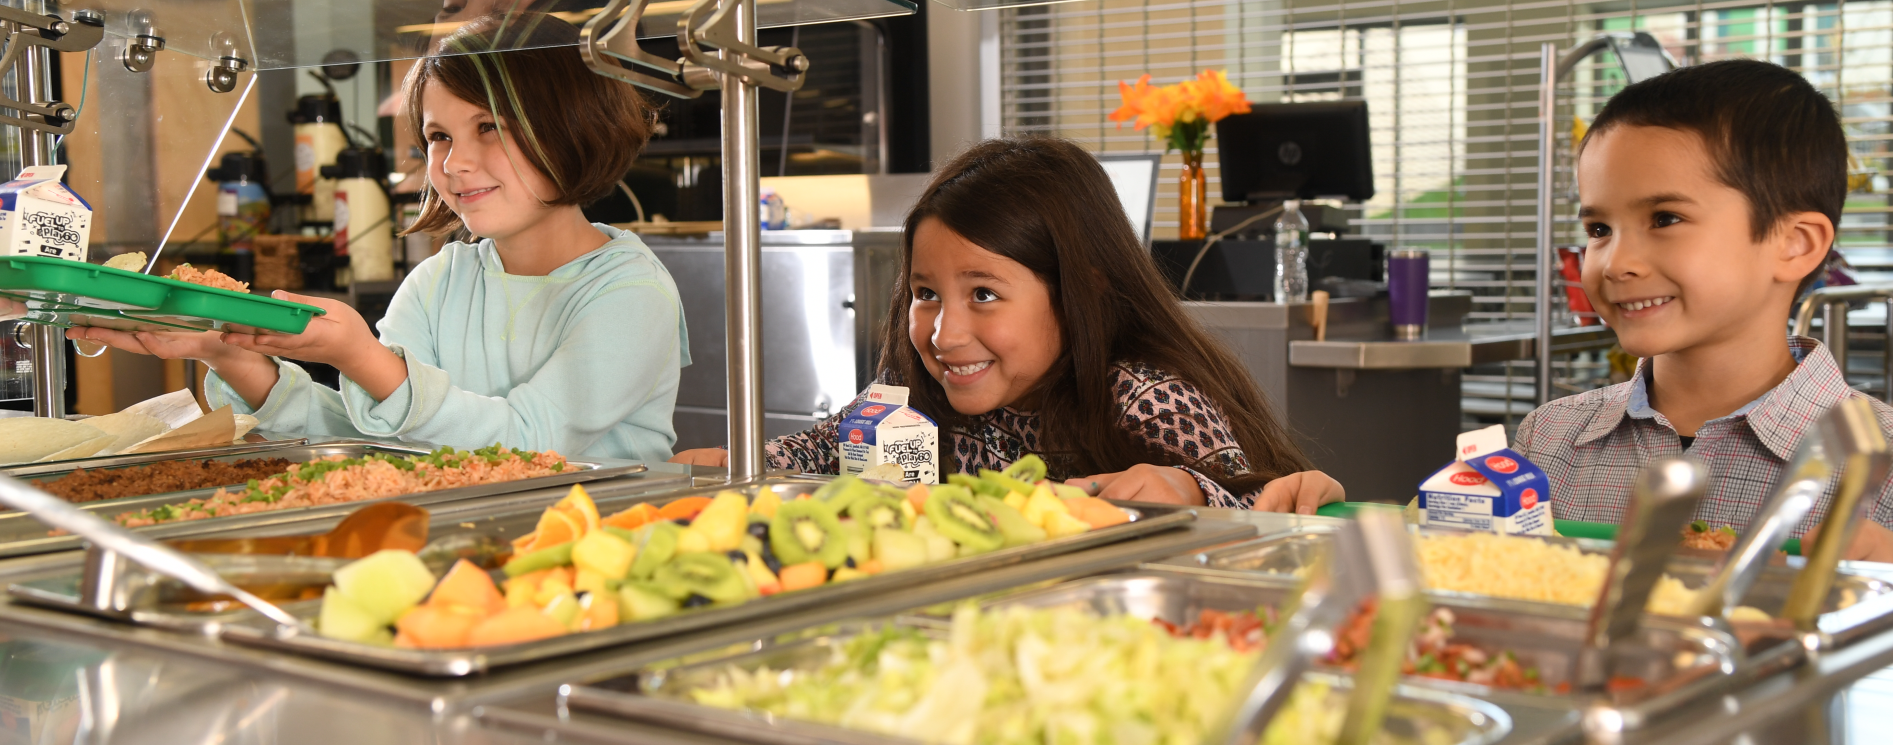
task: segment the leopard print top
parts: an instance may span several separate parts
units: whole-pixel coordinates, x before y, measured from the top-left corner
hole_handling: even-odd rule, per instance
[[[1186,458],[1189,465],[1179,467],[1193,475],[1212,507],[1248,509],[1259,492],[1232,494],[1210,478],[1248,474],[1251,465],[1218,408],[1190,383],[1144,364],[1127,362],[1113,366],[1113,389],[1122,427],[1141,436],[1146,443]],[[1037,453],[1048,463],[1048,477],[1060,480],[1090,475],[1073,472],[1071,457],[1041,451],[1037,414],[1004,408],[975,417],[950,433],[954,470],[971,474],[982,468],[1002,470],[1027,453]],[[837,425],[843,414],[834,415],[803,432],[770,440],[765,447],[770,467],[812,473],[839,474]],[[865,400],[865,392],[841,411],[852,411]]]

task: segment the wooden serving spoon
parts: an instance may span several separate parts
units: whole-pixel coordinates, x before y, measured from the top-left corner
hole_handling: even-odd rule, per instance
[[[351,559],[360,558],[384,549],[402,549],[418,552],[427,544],[429,529],[429,513],[425,509],[399,502],[383,502],[362,507],[347,516],[329,532],[315,535],[220,539],[216,538],[166,541],[167,545],[186,553],[278,555],[292,555]]]

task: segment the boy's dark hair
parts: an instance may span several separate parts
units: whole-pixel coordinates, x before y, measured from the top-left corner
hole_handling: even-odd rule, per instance
[[[974,145],[941,167],[906,218],[900,269],[885,325],[880,377],[910,386],[910,405],[938,419],[942,432],[963,430],[968,418],[953,409],[940,383],[931,377],[908,332],[914,240],[920,223],[932,219],[983,249],[1023,265],[1047,285],[1065,344],[1060,356],[1034,388],[1041,429],[1035,450],[1044,454],[1055,476],[1072,477],[1121,471],[1140,463],[1183,465],[1193,460],[1151,447],[1123,427],[1111,368],[1120,363],[1146,363],[1195,386],[1206,399],[1200,403],[1220,410],[1248,461],[1248,474],[1217,470],[1206,475],[1235,494],[1256,490],[1270,480],[1312,467],[1239,360],[1189,316],[1165,281],[1122,210],[1108,175],[1093,154],[1061,138],[992,139]],[[954,453],[943,453],[943,467],[952,469]]]
[[[426,87],[436,84],[454,96],[492,111],[501,130],[514,136],[525,162],[516,165],[535,168],[553,182],[557,193],[539,196],[550,205],[585,205],[609,194],[633,163],[655,129],[655,111],[633,87],[591,72],[577,50],[579,31],[561,19],[540,13],[516,12],[489,15],[470,21],[442,40],[433,54],[416,62],[405,80],[406,124],[415,141],[426,145],[421,102]],[[445,234],[461,228],[460,220],[423,181],[421,215],[407,233]]]
[[[1838,229],[1846,193],[1849,147],[1832,102],[1797,73],[1775,64],[1752,60],[1727,60],[1680,68],[1631,85],[1612,97],[1595,119],[1581,144],[1618,126],[1660,127],[1693,132],[1704,138],[1719,181],[1743,193],[1749,202],[1751,233],[1758,242],[1773,232],[1790,212],[1820,212]],[[1797,296],[1818,278],[1835,256],[1829,245],[1828,259],[1801,281]]]

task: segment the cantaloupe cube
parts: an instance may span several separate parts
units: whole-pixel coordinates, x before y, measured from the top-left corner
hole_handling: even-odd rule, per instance
[[[506,599],[495,585],[488,572],[465,560],[458,560],[435,588],[426,603],[435,606],[454,606],[475,611],[482,617],[500,612],[507,607]]]
[[[413,647],[422,649],[455,648],[467,646],[468,636],[472,629],[490,615],[477,609],[448,605],[434,605],[430,603],[410,610],[397,621],[398,639],[406,639]]]
[[[556,620],[544,614],[536,607],[525,606],[509,609],[486,619],[474,626],[466,636],[467,646],[484,646],[519,643],[558,636],[568,633],[568,629]]]

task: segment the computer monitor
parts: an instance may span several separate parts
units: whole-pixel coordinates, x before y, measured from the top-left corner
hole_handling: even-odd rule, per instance
[[[1098,154],[1098,159],[1111,181],[1136,234],[1145,244],[1149,244],[1156,197],[1156,188],[1162,155],[1156,154]]]
[[[1253,105],[1250,113],[1226,117],[1217,124],[1217,138],[1224,202],[1237,203],[1293,198],[1304,199],[1335,197],[1362,202],[1375,195],[1367,107],[1364,101],[1325,102]]]

